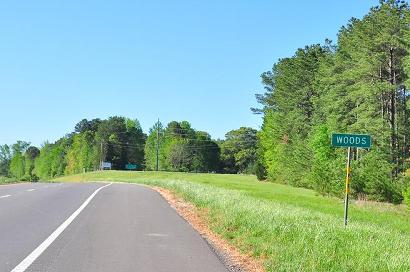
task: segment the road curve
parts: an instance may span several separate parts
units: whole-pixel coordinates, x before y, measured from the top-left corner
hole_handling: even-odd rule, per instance
[[[128,184],[113,184],[101,189],[78,214],[72,221],[30,264],[24,271],[85,271],[89,272],[134,271],[152,272],[173,271],[207,271],[228,271],[201,236],[183,219],[179,216],[157,192],[146,187]],[[0,271],[12,271],[56,230],[100,188],[107,184],[95,183],[52,183],[41,183],[33,184],[24,184],[0,186]]]

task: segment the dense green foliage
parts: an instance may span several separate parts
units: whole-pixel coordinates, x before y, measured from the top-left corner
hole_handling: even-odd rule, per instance
[[[323,45],[312,45],[298,50],[293,57],[281,59],[274,65],[272,71],[261,74],[266,93],[256,96],[264,107],[260,112],[264,114],[262,130],[259,134],[260,149],[269,179],[294,185],[312,188],[324,193],[338,194],[342,193],[346,150],[330,148],[330,137],[332,132],[344,132],[372,134],[373,145],[370,150],[355,150],[353,154],[353,192],[356,196],[382,201],[400,202],[405,185],[402,178],[404,171],[408,168],[410,129],[410,100],[407,88],[410,64],[409,7],[402,1],[387,0],[375,7],[362,19],[351,19],[348,25],[340,30],[337,44],[333,45],[328,41]]]
[[[250,128],[244,127],[228,132],[225,136],[225,140],[220,143],[221,149],[221,158],[222,168],[224,172],[229,173],[250,173],[254,174],[256,170],[257,152],[257,130]]]
[[[220,149],[217,143],[213,141],[208,133],[194,130],[187,121],[178,122],[174,121],[168,124],[165,129],[158,121],[150,131],[145,148],[147,170],[157,170],[157,151],[158,153],[158,170],[180,171],[191,172],[210,172],[219,170],[219,161]]]
[[[38,176],[43,179],[59,176],[64,174],[65,169],[67,165],[66,159],[66,155],[70,146],[71,136],[67,136],[60,139],[53,144],[45,143],[41,149],[39,158],[35,162],[35,171]]]
[[[18,180],[27,180],[36,181],[40,178],[47,179],[60,176],[92,171],[102,168],[104,162],[111,163],[111,169],[122,170],[128,165],[136,166],[136,170],[156,170],[158,156],[158,170],[193,172],[226,172],[230,173],[247,172],[254,172],[256,156],[256,149],[257,143],[256,130],[249,128],[243,128],[229,132],[225,141],[220,140],[214,141],[208,133],[193,129],[188,121],[177,122],[172,120],[164,129],[162,124],[158,122],[150,129],[148,137],[143,131],[138,120],[115,116],[105,120],[95,119],[91,120],[83,119],[75,127],[74,132],[70,133],[53,143],[44,143],[40,150],[25,142],[19,141],[11,147],[7,145],[0,146],[0,176],[12,177]],[[225,156],[221,159],[221,148]]]
[[[343,205],[341,199],[321,196],[311,190],[266,182],[257,182],[255,177],[250,175],[232,175],[149,172],[136,173],[121,171],[104,171],[60,178],[56,181],[115,181],[139,183],[163,187],[172,190],[207,213],[207,222],[211,229],[222,236],[245,253],[249,253],[263,261],[267,271],[410,271],[410,259],[407,255],[410,251],[410,221],[409,212],[406,207],[384,203],[364,202],[360,201],[352,203],[350,211],[350,222],[347,228],[343,226]]]
[[[0,145],[0,176],[8,176],[10,164],[10,162],[12,155],[10,147],[7,145]]]
[[[46,179],[52,177],[60,176],[64,174],[72,174],[100,169],[102,162],[108,162],[112,163],[112,169],[124,169],[126,164],[130,163],[135,164],[141,169],[144,157],[143,149],[145,142],[145,134],[143,133],[138,121],[116,116],[111,117],[106,120],[95,119],[89,121],[85,119],[79,122],[75,127],[75,131],[69,134],[52,144],[47,143],[41,148],[40,155],[35,163],[35,171],[40,178]]]
[[[124,169],[126,164],[130,163],[138,165],[139,169],[142,167],[144,158],[144,147],[146,135],[143,132],[138,121],[120,117],[110,117],[109,119],[105,120],[99,125],[97,130],[95,133],[95,142],[96,140],[95,150],[97,157],[102,158],[103,161],[107,161],[113,163],[113,169]]]
[[[18,141],[10,147],[6,145],[2,146],[1,150],[2,156],[1,160],[3,165],[8,165],[8,169],[4,169],[1,175],[5,176],[9,176],[17,180],[33,181],[37,181],[39,179],[34,172],[35,164],[34,166],[35,161],[39,155],[40,151],[39,149],[33,146],[29,146],[31,144],[23,141]]]

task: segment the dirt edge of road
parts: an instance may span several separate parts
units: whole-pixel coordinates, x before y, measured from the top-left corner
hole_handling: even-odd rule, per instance
[[[241,253],[238,249],[231,245],[219,235],[212,232],[206,223],[205,216],[206,216],[205,212],[201,211],[192,204],[185,201],[169,190],[160,187],[154,186],[153,189],[160,193],[163,198],[167,200],[171,207],[175,209],[178,213],[181,216],[205,239],[218,256],[228,268],[231,272],[261,272],[265,271],[264,267],[261,261],[257,260],[251,255]]]

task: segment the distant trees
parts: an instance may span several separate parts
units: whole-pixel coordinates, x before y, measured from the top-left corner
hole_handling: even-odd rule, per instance
[[[7,145],[0,145],[0,176],[5,176],[5,177],[9,176],[9,169],[11,158],[12,156],[10,147]]]
[[[165,139],[164,134],[165,136],[165,131],[162,123],[158,120],[149,131],[148,136],[145,145],[144,149],[145,155],[145,166],[147,170],[157,170],[157,159],[158,161],[158,169],[167,169],[168,167],[166,157]],[[158,156],[157,154],[158,151]]]
[[[255,174],[256,169],[258,140],[257,137],[257,130],[250,128],[244,127],[238,128],[240,129],[229,131],[225,136],[225,140],[220,142],[221,152],[221,160],[222,168],[223,172],[230,173],[250,173]]]
[[[95,149],[97,157],[102,159],[104,161],[108,161],[112,163],[114,169],[124,169],[125,165],[129,163],[137,164],[141,170],[144,159],[144,149],[146,137],[142,130],[138,121],[115,116],[101,122],[96,133],[95,138],[96,142]]]
[[[35,165],[35,161],[38,157],[40,155],[40,151],[37,147],[33,146],[29,146],[25,152],[24,158],[25,170],[25,179],[28,180],[32,181],[36,181],[38,180],[38,176],[36,175],[34,171]]]
[[[95,133],[98,129],[98,128],[102,121],[100,119],[96,118],[96,119],[89,120],[85,119],[82,120],[78,123],[75,126],[74,132],[77,133],[81,133],[89,131],[89,132],[93,132]]]
[[[74,132],[70,133],[53,143],[44,143],[40,150],[34,148],[23,142],[15,143],[11,157],[8,146],[3,146],[0,150],[0,162],[11,175],[18,179],[25,177],[47,179],[66,174],[73,174],[100,169],[102,162],[112,162],[112,169],[122,170],[129,164],[137,165],[137,170],[155,170],[157,163],[157,145],[158,147],[158,162],[159,170],[197,172],[220,172],[220,146],[211,137],[208,133],[193,129],[188,121],[171,121],[165,128],[159,121],[150,129],[149,136],[145,135],[138,121],[122,117],[114,116],[105,120],[95,119],[90,121],[83,119],[75,127]]]
[[[145,143],[148,136],[144,133],[138,120],[128,119],[130,118],[125,118],[126,131],[127,139],[127,146],[125,148],[126,159],[126,163],[136,164],[139,170],[144,169],[144,153]]]
[[[148,170],[155,170],[157,162],[157,143],[158,145],[158,165],[159,170],[198,172],[207,172],[218,171],[219,167],[219,159],[220,149],[216,142],[212,140],[209,134],[205,132],[197,131],[191,127],[190,123],[186,121],[178,122],[172,121],[164,129],[162,124],[158,122],[150,129],[145,148],[145,152],[146,166]]]
[[[157,143],[158,145],[158,170],[197,172],[245,173],[255,173],[257,160],[257,132],[255,129],[243,127],[237,130],[233,130],[227,133],[225,140],[214,141],[208,133],[196,130],[192,128],[190,123],[186,121],[178,122],[173,120],[165,128],[159,121],[151,128],[145,146],[146,170],[156,170],[157,156]]]
[[[35,163],[35,172],[37,176],[43,179],[51,178],[62,175],[64,174],[67,163],[66,156],[72,142],[72,135],[68,135],[58,140],[54,144],[45,143],[40,150],[40,154]]]
[[[410,17],[408,5],[402,1],[381,1],[379,6],[374,8],[362,19],[352,19],[347,26],[340,29],[337,46],[328,42],[324,45],[312,45],[298,50],[293,57],[282,59],[268,72],[262,74],[262,79],[266,92],[256,97],[263,106],[263,125],[260,134],[260,150],[269,179],[299,186],[314,188],[320,192],[336,194],[342,192],[345,150],[330,148],[330,136],[332,132],[370,133],[373,138],[373,147],[369,150],[360,150],[354,153],[352,192],[359,196],[382,201],[401,202],[405,185],[402,176],[408,164],[410,144],[409,139],[410,135],[409,122],[410,115],[408,83],[410,39],[408,25]]]
[[[34,172],[34,163],[40,152],[38,148],[32,146],[28,143],[23,141],[18,141],[10,147],[6,145],[0,146],[0,166],[1,176],[11,177],[16,179],[28,181],[35,181],[38,179]]]
[[[66,157],[66,161],[67,165],[65,169],[65,174],[72,174],[79,173],[83,171],[89,171],[94,169],[94,164],[95,160],[94,149],[95,142],[94,137],[94,132],[90,130],[82,130],[82,132],[74,135],[73,138],[72,143],[68,149]]]
[[[23,141],[17,141],[16,143],[12,145],[12,156],[10,161],[9,174],[13,177],[17,178],[18,179],[22,179],[25,173],[25,159],[24,154],[28,147],[31,144]]]
[[[10,168],[9,172],[11,176],[17,179],[22,179],[24,175],[25,171],[24,156],[20,153],[15,153],[12,158],[10,162]]]

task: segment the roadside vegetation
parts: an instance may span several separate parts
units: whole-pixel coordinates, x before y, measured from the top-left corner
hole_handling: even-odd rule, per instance
[[[4,184],[13,183],[17,182],[17,180],[13,178],[8,177],[0,176],[0,184]]]
[[[157,121],[147,133],[143,131],[137,119],[115,116],[103,120],[97,119],[80,121],[72,132],[52,143],[45,142],[39,149],[21,140],[12,146],[0,145],[0,176],[33,181],[97,170],[107,161],[113,170],[123,170],[130,165],[139,170],[153,170],[204,173],[239,173],[256,174],[258,179],[312,189],[324,195],[342,197],[344,184],[341,180],[345,170],[346,150],[331,147],[331,134],[335,132],[371,134],[372,148],[353,150],[351,196],[357,199],[396,203],[409,203],[410,177],[405,174],[410,165],[410,93],[407,88],[410,78],[410,10],[407,1],[383,0],[361,19],[353,18],[339,30],[337,42],[326,40],[324,44],[309,45],[299,49],[292,56],[278,60],[270,71],[264,72],[261,76],[264,93],[255,95],[261,107],[252,111],[262,115],[263,124],[260,130],[243,127],[228,132],[223,139],[213,139],[208,132],[194,129],[188,121],[171,121],[167,125]]]
[[[73,131],[53,143],[45,143],[39,149],[22,140],[12,145],[0,145],[0,175],[22,180],[36,181],[40,179],[44,180],[60,176],[92,171],[100,169],[103,162],[110,162],[112,170],[124,170],[129,163],[134,166],[136,170],[157,170],[168,171],[191,172],[244,173],[255,173],[256,169],[257,137],[257,130],[245,127],[227,132],[225,140],[214,140],[207,132],[195,130],[188,121],[172,121],[165,126],[160,122],[155,123],[147,135],[142,131],[138,120],[116,116],[103,120],[97,119],[80,121],[75,127]]]
[[[353,202],[350,211],[350,222],[347,227],[343,227],[343,202],[337,198],[322,196],[311,190],[266,182],[258,182],[255,176],[247,175],[196,174],[184,173],[115,171],[95,172],[58,178],[54,181],[117,181],[144,184],[166,188],[192,203],[205,212],[207,221],[214,232],[220,234],[228,241],[243,251],[263,260],[267,271],[410,271],[410,265],[410,213],[405,206],[371,202]]]
[[[410,33],[409,24],[410,18],[409,7],[407,1],[383,0],[377,7],[373,7],[363,18],[353,18],[339,30],[337,43],[327,41],[323,44],[309,45],[297,50],[293,56],[281,59],[274,65],[271,71],[263,73],[261,77],[266,92],[256,95],[263,108],[253,110],[263,115],[263,125],[259,135],[260,152],[269,180],[314,189],[324,194],[341,195],[344,184],[339,180],[343,174],[347,150],[331,148],[330,141],[332,132],[370,134],[374,140],[370,150],[360,149],[353,153],[352,194],[356,197],[372,200],[401,203],[403,199],[403,191],[408,190],[409,180],[404,177],[405,170],[409,168],[410,142],[410,93],[408,89],[410,70]]]

